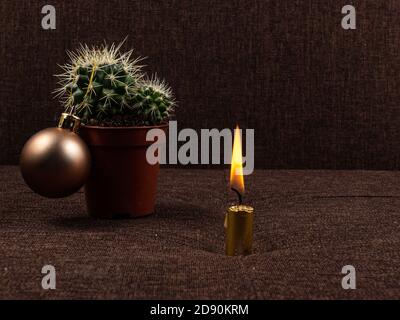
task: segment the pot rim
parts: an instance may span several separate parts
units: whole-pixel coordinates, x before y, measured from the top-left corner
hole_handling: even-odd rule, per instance
[[[82,125],[81,125],[80,129],[84,129],[85,128],[89,129],[108,130],[123,130],[127,129],[136,130],[150,129],[159,128],[165,128],[169,126],[169,123],[161,123],[163,124],[148,126],[114,126],[116,127],[108,126],[110,127],[104,126]]]

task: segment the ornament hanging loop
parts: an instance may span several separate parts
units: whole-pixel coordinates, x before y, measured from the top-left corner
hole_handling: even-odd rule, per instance
[[[60,128],[67,129],[75,133],[77,133],[78,130],[80,126],[81,121],[80,118],[70,113],[62,113],[59,121],[58,126]]]

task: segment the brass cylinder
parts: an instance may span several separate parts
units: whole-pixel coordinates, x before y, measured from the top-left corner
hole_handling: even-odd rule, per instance
[[[253,236],[253,222],[254,210],[252,207],[244,205],[236,205],[228,208],[225,219],[226,237],[226,255],[230,256],[241,255],[247,255],[251,254],[252,250]]]
[[[71,131],[76,133],[78,130],[80,126],[80,118],[74,115],[67,113],[62,113],[62,114],[59,121],[58,127],[61,128],[71,130]]]

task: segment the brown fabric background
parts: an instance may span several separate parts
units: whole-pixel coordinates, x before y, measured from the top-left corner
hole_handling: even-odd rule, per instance
[[[224,213],[231,200],[227,191],[228,173],[221,170],[183,170],[163,169],[160,174],[159,189],[155,214],[146,218],[127,220],[97,221],[87,217],[83,193],[78,193],[66,199],[50,200],[35,195],[23,182],[17,167],[0,167],[0,213],[0,299],[18,298],[161,299],[398,299],[400,295],[400,261],[399,240],[400,172],[353,171],[302,171],[258,170],[246,180],[248,193],[245,201],[255,207],[254,253],[246,257],[227,257],[224,253]],[[46,291],[41,289],[41,268],[47,264],[55,265],[57,273],[57,290]],[[342,266],[352,264],[357,269],[357,290],[342,290]]]
[[[180,103],[176,116],[180,127],[207,128],[234,127],[237,121],[244,127],[256,129],[256,163],[258,167],[269,168],[397,169],[399,165],[400,143],[399,123],[400,69],[400,3],[396,0],[323,1],[307,0],[166,0],[50,1],[57,8],[57,31],[45,31],[41,29],[41,8],[47,2],[2,0],[0,6],[0,164],[17,163],[20,150],[27,138],[39,129],[53,125],[61,111],[59,104],[50,97],[55,85],[53,74],[58,72],[57,63],[64,63],[66,59],[65,50],[76,48],[79,42],[98,44],[105,40],[118,42],[128,35],[127,47],[134,47],[139,55],[149,57],[147,70],[163,76],[172,86]],[[357,7],[357,31],[344,31],[341,27],[341,8],[350,2]]]

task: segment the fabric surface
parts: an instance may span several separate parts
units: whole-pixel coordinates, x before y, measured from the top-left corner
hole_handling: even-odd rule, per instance
[[[28,137],[40,129],[54,125],[62,109],[51,93],[56,87],[56,80],[52,75],[60,71],[57,65],[66,62],[65,49],[75,49],[79,43],[100,44],[103,40],[119,42],[129,35],[125,48],[135,48],[137,55],[149,57],[145,63],[149,73],[157,73],[171,84],[179,104],[176,115],[180,128],[234,128],[237,122],[244,128],[255,128],[256,162],[258,168],[395,169],[399,168],[400,140],[400,114],[399,110],[400,86],[400,25],[398,21],[400,6],[399,0],[351,0],[357,11],[357,30],[346,31],[341,28],[341,8],[350,1],[282,0],[110,0],[101,2],[93,0],[51,0],[57,11],[57,29],[50,31],[41,30],[41,9],[45,2],[32,0],[26,1],[2,0],[0,4],[0,74],[0,164],[16,164],[22,146]]]
[[[246,179],[247,193],[245,202],[255,207],[254,253],[246,257],[227,257],[224,253],[224,212],[230,203],[236,202],[227,187],[228,172],[220,170],[161,170],[156,214],[146,218],[131,220],[99,221],[86,216],[83,192],[66,199],[50,200],[34,195],[24,184],[17,167],[3,166],[0,171],[0,298],[43,298],[48,299],[67,298],[180,299],[333,299],[400,298],[400,278],[399,213],[400,199],[399,172],[331,171],[269,171],[259,170]],[[57,290],[41,290],[41,268],[48,263],[54,265],[57,272]],[[341,286],[342,267],[351,264],[357,270],[357,289],[344,291]]]

